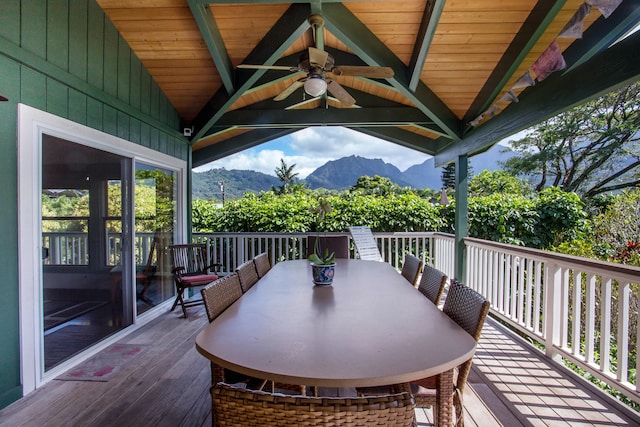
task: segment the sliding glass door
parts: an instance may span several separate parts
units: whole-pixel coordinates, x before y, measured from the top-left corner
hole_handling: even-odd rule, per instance
[[[132,324],[135,317],[175,296],[167,247],[173,243],[177,220],[177,172],[44,134],[42,142],[42,201],[43,325],[44,363],[46,371],[112,334]]]
[[[42,144],[42,271],[44,367],[46,371],[133,322],[132,301],[127,290],[127,275],[121,261],[127,252],[125,226],[130,220],[125,188],[128,184],[132,160],[124,157],[48,135],[43,135]]]
[[[136,264],[136,311],[139,315],[159,303],[174,296],[174,289],[168,248],[173,242],[176,227],[177,187],[177,172],[136,161],[135,170],[134,190],[135,204],[135,243],[134,252]]]

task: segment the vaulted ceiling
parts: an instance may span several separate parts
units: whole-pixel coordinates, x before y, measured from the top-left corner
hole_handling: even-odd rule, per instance
[[[640,79],[640,32],[613,44],[640,22],[640,0],[624,0],[617,7],[614,0],[567,0],[563,1],[503,0],[295,1],[285,3],[273,0],[228,2],[205,0],[97,0],[100,5],[170,100],[183,119],[183,128],[189,129],[195,167],[310,126],[343,126],[436,156],[437,165],[450,161],[459,155],[481,152],[503,138],[581,102],[623,84]],[[325,73],[325,78],[336,83],[356,101],[347,107],[331,91],[316,97],[308,96],[297,81],[308,76],[297,69],[300,57],[314,46],[331,54],[336,66],[390,67],[394,76],[387,79],[340,74],[337,69]],[[323,24],[320,28],[309,25],[311,15],[321,15]],[[273,98],[291,86],[291,95],[277,102]],[[269,66],[257,69],[237,68],[242,64]],[[615,3],[610,10],[598,5]]]

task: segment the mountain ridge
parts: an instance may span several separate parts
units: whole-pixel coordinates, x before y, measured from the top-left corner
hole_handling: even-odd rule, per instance
[[[393,182],[403,187],[410,187],[418,189],[430,188],[436,190],[441,188],[442,184],[441,178],[442,168],[435,168],[433,156],[422,163],[414,165],[402,171],[392,164],[377,158],[370,159],[355,155],[338,159],[329,161],[315,170],[304,179],[297,182],[305,183],[312,189],[323,188],[331,190],[343,190],[353,186],[361,176],[372,176],[376,175],[389,178]],[[269,191],[272,187],[277,188],[281,185],[281,181],[274,176],[250,170],[240,170],[212,169],[207,171],[193,174],[193,199],[214,199],[221,200],[220,182],[224,182],[225,198],[240,198],[246,192],[258,193],[262,191]],[[485,152],[472,157],[470,160],[473,176],[483,170],[502,170],[501,163],[516,154],[507,147],[496,145]]]

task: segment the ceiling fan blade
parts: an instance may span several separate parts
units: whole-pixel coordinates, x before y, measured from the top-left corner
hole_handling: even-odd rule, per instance
[[[337,81],[333,80],[327,80],[328,85],[327,86],[327,90],[345,106],[350,106],[354,105],[356,101]]]
[[[314,47],[309,47],[309,62],[324,67],[326,63],[329,54],[325,51],[318,49]]]
[[[275,101],[281,101],[285,99],[289,96],[299,88],[304,86],[304,81],[307,79],[302,79],[295,82],[290,85],[273,99]]]
[[[330,70],[333,74],[341,76],[355,76],[371,78],[383,78],[385,79],[394,77],[394,72],[392,68],[388,67],[366,66],[338,66],[334,67]]]
[[[297,67],[281,66],[275,66],[257,65],[241,64],[237,66],[237,68],[246,69],[257,69],[278,70],[289,71],[296,72],[294,71],[299,71],[301,70]]]

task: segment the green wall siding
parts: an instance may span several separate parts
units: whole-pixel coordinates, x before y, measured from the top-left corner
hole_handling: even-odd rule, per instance
[[[21,396],[19,356],[18,277],[17,149],[16,145],[17,103],[23,103],[184,160],[188,160],[189,148],[188,141],[180,134],[180,118],[160,89],[94,0],[15,0],[2,2],[0,17],[0,93],[8,97],[10,102],[0,102],[0,180],[3,184],[0,191],[0,269],[3,279],[0,283],[0,343],[0,409]]]

